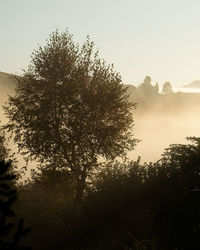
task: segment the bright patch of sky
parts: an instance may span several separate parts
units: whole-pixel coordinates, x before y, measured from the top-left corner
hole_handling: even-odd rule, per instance
[[[153,83],[157,82],[161,84],[168,80],[175,86],[179,86],[187,84],[200,78],[200,0],[88,0],[0,0],[0,71],[20,74],[25,67],[29,64],[31,52],[38,47],[38,44],[44,45],[49,34],[57,28],[61,31],[67,28],[74,36],[75,41],[81,43],[85,40],[88,34],[100,50],[100,56],[105,59],[108,63],[114,63],[115,69],[121,73],[124,82],[137,85],[142,82],[146,75],[150,75]]]

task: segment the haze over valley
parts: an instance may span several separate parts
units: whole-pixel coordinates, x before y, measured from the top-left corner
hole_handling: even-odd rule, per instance
[[[182,93],[178,92],[171,95],[165,95],[161,94],[158,96],[152,97],[149,101],[145,102],[138,96],[133,85],[127,85],[131,101],[138,104],[134,114],[135,125],[133,131],[135,137],[141,141],[137,145],[134,151],[128,153],[129,160],[137,160],[137,156],[141,156],[142,162],[147,161],[147,162],[152,161],[154,162],[159,159],[164,149],[171,144],[180,143],[184,143],[186,142],[185,138],[189,136],[198,136],[200,128],[200,95],[198,88],[192,88],[194,93],[190,93],[191,88],[180,88],[186,91],[188,90],[188,93]],[[0,104],[0,112],[1,124],[5,124],[6,120],[2,107],[8,99],[8,95],[14,95],[15,93],[16,82],[13,75],[0,72],[0,91],[1,95]],[[160,92],[162,92],[162,86],[160,86]]]

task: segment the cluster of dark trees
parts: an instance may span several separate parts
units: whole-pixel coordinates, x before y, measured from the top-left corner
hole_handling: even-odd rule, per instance
[[[22,155],[28,160],[35,160],[35,168],[31,173],[31,178],[23,182],[16,181],[16,170],[11,163],[1,162],[3,173],[0,172],[0,188],[4,189],[0,194],[7,195],[7,201],[3,197],[0,201],[8,206],[1,213],[3,232],[0,236],[2,240],[0,244],[9,244],[2,249],[17,249],[20,242],[35,249],[173,249],[198,249],[200,228],[200,201],[199,197],[200,179],[199,169],[200,161],[200,138],[190,138],[193,144],[179,145],[173,145],[165,151],[162,158],[157,163],[141,164],[140,161],[120,163],[116,161],[116,156],[126,160],[126,153],[134,148],[137,142],[132,133],[134,124],[133,115],[135,104],[131,102],[119,74],[115,72],[112,66],[108,65],[98,57],[98,52],[94,52],[94,44],[89,39],[80,47],[74,43],[71,35],[67,31],[60,34],[57,30],[51,34],[46,45],[33,53],[30,66],[21,77],[17,77],[18,84],[15,96],[10,97],[7,105],[4,109],[9,121],[3,128],[13,139]],[[145,95],[158,93],[158,85],[152,87],[151,80],[148,76],[138,89]],[[18,225],[11,237],[5,221],[6,216],[14,216],[14,210],[17,215],[12,225]],[[9,152],[5,146],[4,137],[0,136],[0,155],[3,160],[9,158]],[[27,227],[32,229],[25,237],[20,237],[29,231],[23,229],[23,221],[17,222],[18,218],[23,218]],[[18,200],[13,204],[16,199],[16,189],[18,193]]]
[[[173,90],[171,83],[168,81],[165,82],[162,87],[162,90],[159,89],[159,86],[157,82],[154,86],[152,83],[151,78],[150,76],[146,76],[143,82],[136,87],[137,86],[132,85],[128,85],[127,92],[129,95],[129,100],[137,103],[137,108],[136,112],[141,111],[146,112],[150,111],[150,112],[159,106],[163,107],[162,113],[163,112],[167,111],[168,104],[173,106],[177,99],[181,98],[179,97],[180,93],[174,93]]]
[[[159,92],[159,87],[157,82],[155,86],[154,87],[151,83],[151,78],[150,76],[146,76],[143,83],[142,83],[138,86],[137,90],[139,93],[141,95],[145,97],[149,97],[150,98],[158,94]]]
[[[158,83],[157,83],[154,85],[153,86],[151,82],[151,78],[150,76],[146,76],[144,80],[137,88],[134,86],[131,87],[135,89],[133,90],[132,88],[132,91],[136,93],[134,94],[139,96],[138,97],[142,99],[143,98],[153,98],[160,94],[159,87]],[[161,93],[167,95],[172,94],[173,92],[172,86],[170,82],[168,81],[163,84]]]

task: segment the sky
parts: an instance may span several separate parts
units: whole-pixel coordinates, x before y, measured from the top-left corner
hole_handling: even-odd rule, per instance
[[[74,36],[75,43],[84,43],[88,34],[100,52],[100,57],[106,60],[107,63],[113,63],[116,71],[120,72],[124,83],[137,85],[142,82],[146,75],[152,76],[152,83],[157,82],[162,85],[166,81],[170,81],[173,86],[181,86],[200,79],[200,0],[0,0],[0,71],[9,73],[18,74],[22,74],[22,69],[26,69],[30,61],[30,54],[41,45],[45,45],[45,41],[51,33],[57,29],[61,32],[67,28]]]

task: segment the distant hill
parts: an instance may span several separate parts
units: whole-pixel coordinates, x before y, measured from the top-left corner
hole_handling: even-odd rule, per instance
[[[0,72],[0,102],[1,102],[7,99],[7,95],[9,94],[13,94],[14,92],[14,90],[16,86],[16,81],[14,77],[15,77],[14,75],[2,72]]]
[[[200,80],[194,80],[193,82],[189,84],[184,86],[184,88],[200,88]]]
[[[15,77],[14,75],[3,72],[0,72],[0,106],[5,104],[5,100],[6,102],[8,98],[8,95],[13,95],[16,87],[16,80],[13,78]],[[132,96],[134,96],[137,91],[137,88],[133,85],[129,84],[125,84],[125,85],[127,88],[127,93]]]
[[[4,112],[2,108],[2,107],[8,99],[8,95],[13,95],[15,92],[16,84],[16,80],[14,79],[14,75],[2,72],[0,72],[0,124],[4,122],[5,120]]]

